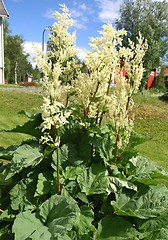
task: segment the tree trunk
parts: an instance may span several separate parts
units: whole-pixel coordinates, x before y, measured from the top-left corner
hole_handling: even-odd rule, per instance
[[[15,62],[14,71],[14,83],[17,84],[17,61]]]

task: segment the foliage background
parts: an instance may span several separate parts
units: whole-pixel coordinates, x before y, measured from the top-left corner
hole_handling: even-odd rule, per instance
[[[116,21],[116,25],[117,29],[123,28],[129,33],[125,38],[125,45],[128,46],[128,38],[135,42],[136,42],[136,37],[139,31],[140,31],[143,37],[147,39],[148,45],[148,49],[146,52],[144,59],[144,65],[145,71],[143,80],[142,87],[145,87],[148,74],[152,69],[160,66],[167,63],[168,39],[168,3],[166,0],[162,1],[138,0],[134,0],[128,1],[125,0],[120,9],[120,15]]]

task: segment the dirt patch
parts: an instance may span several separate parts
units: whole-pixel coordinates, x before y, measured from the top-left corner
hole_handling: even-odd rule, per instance
[[[134,113],[136,118],[146,118],[144,119],[150,118],[162,120],[164,120],[168,121],[168,107],[161,108],[157,106],[147,105],[146,106],[142,105],[136,105],[134,108]]]

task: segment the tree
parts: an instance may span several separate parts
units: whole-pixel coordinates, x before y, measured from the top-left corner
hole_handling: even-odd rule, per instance
[[[5,78],[9,80],[9,82],[17,84],[19,80],[20,81],[23,81],[27,73],[32,73],[32,67],[31,63],[27,59],[29,55],[24,52],[23,45],[24,41],[22,37],[18,35],[11,35],[11,31],[9,29],[9,25],[8,21],[4,21],[4,37],[5,57]]]
[[[161,2],[157,1],[143,0],[124,0],[124,2],[120,8],[120,15],[115,24],[118,30],[123,28],[129,33],[124,38],[124,43],[126,47],[129,44],[128,39],[129,38],[136,43],[136,37],[140,31],[142,35],[147,40],[148,44],[148,49],[144,57],[144,67],[146,71],[143,78],[141,86],[142,88],[146,83],[147,76],[151,69],[159,66],[161,62],[167,61],[168,57],[167,53],[168,49],[168,2],[165,0]]]
[[[38,67],[37,64],[34,69],[32,71],[33,76],[33,80],[37,82],[40,82],[40,80],[42,77],[42,73]]]
[[[4,32],[4,48],[5,52],[4,57],[5,66],[4,73],[6,79],[9,79],[10,77],[10,68],[11,70],[10,60],[7,55],[6,52],[8,41],[8,37],[11,32],[9,29],[9,24],[7,20],[5,19],[3,20]]]

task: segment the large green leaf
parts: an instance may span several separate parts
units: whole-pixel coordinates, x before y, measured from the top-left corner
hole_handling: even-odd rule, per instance
[[[114,145],[113,140],[111,135],[107,134],[102,138],[101,139],[101,140],[99,144],[99,151],[100,155],[103,160],[105,164],[105,165],[109,165],[113,164],[114,155],[113,154]]]
[[[109,185],[107,190],[109,194],[112,192],[118,192],[119,190],[120,189],[124,187],[131,190],[137,191],[137,186],[130,182],[117,177],[110,177],[108,178],[109,180]]]
[[[148,239],[156,240],[161,239],[159,240],[166,239],[167,239],[168,233],[168,211],[162,214],[158,217],[155,218],[151,218],[147,220],[142,220],[137,222],[137,225],[139,229],[143,234],[146,238],[146,240],[148,236]]]
[[[85,235],[86,233],[89,238],[89,232],[91,232],[93,236],[93,232],[96,232],[96,229],[92,223],[94,219],[94,213],[90,207],[86,206],[83,206],[80,208],[81,212],[78,216],[75,223],[75,228],[78,234],[78,239],[82,239],[80,238]]]
[[[77,145],[75,144],[65,144],[63,145],[62,145],[60,149],[60,153],[59,155],[62,168],[64,169],[68,166],[76,166],[82,163],[83,162],[79,156],[78,155]],[[55,150],[52,156],[53,160],[52,165],[53,168],[56,169],[57,161],[57,155]]]
[[[115,212],[117,215],[130,216],[139,217],[137,218],[145,219],[154,218],[159,216],[168,210],[168,189],[163,185],[158,185],[156,186],[151,186],[149,189],[144,187],[144,189],[140,190],[136,193],[132,195],[125,191],[125,193],[120,193],[116,194],[117,198],[117,200],[116,201],[112,201],[111,203],[114,208]]]
[[[13,227],[13,232],[15,235],[15,240],[25,240],[29,239],[34,240],[40,239],[45,240],[53,239],[51,240],[71,240],[68,235],[69,231],[71,231],[76,220],[80,212],[80,210],[77,205],[75,201],[70,197],[65,197],[58,195],[54,195],[42,204],[39,209],[39,214],[32,213],[28,210],[17,215]]]
[[[9,185],[13,184],[12,183],[12,179],[8,179],[8,181],[6,178],[8,174],[8,169],[6,168],[4,169],[0,169],[0,186]]]
[[[167,240],[168,238],[168,227],[167,226],[164,228],[162,228],[157,231],[153,233],[152,240]]]
[[[130,159],[126,166],[126,173],[129,177],[127,178],[132,181],[137,181],[145,184],[148,185],[153,183],[153,184],[155,183],[153,179],[158,178],[168,178],[168,173],[167,173],[164,171],[153,162],[148,160],[145,158],[141,156],[137,156]]]
[[[134,229],[129,221],[125,220],[122,218],[117,217],[107,216],[100,221],[98,225],[98,231],[95,235],[95,240],[136,240],[140,239],[138,237],[139,233]]]
[[[7,209],[0,214],[0,221],[3,222],[1,221],[10,222],[14,220],[16,216],[14,211],[11,210],[11,208],[9,209]]]
[[[21,211],[30,210],[34,209],[35,207],[28,199],[27,197],[28,185],[30,182],[30,180],[28,179],[22,179],[11,189],[10,194],[11,203],[11,207],[13,210],[17,210]],[[28,197],[31,198],[31,196]]]
[[[83,192],[87,195],[98,194],[107,193],[108,179],[106,175],[106,171],[104,167],[103,166],[98,164],[95,164],[90,167],[85,169],[77,178],[77,181],[80,187],[81,191],[82,192]]]
[[[5,224],[1,223],[0,226],[0,240],[13,240],[13,238],[11,232],[10,225],[6,223]]]
[[[70,197],[66,197],[58,195],[53,195],[52,197],[41,205],[39,214],[40,214],[43,223],[48,226],[50,233],[51,231],[52,237],[53,239],[57,239],[57,238],[60,234],[62,235],[68,231],[70,231],[72,228],[76,219],[80,212],[80,210],[78,207],[76,202]]]
[[[46,226],[44,226],[42,222],[36,217],[35,213],[31,213],[28,209],[28,211],[22,212],[16,216],[16,218],[14,222],[12,230],[14,234],[15,238],[13,239],[18,240],[25,240],[29,239],[34,240],[40,239],[41,240],[47,240],[51,239],[51,234]]]
[[[91,160],[92,152],[92,147],[90,143],[90,140],[87,134],[85,133],[87,132],[83,132],[82,135],[82,136],[78,141],[77,147],[79,156],[81,160],[82,159],[86,164],[87,165],[89,165],[92,159]]]
[[[49,172],[39,173],[38,178],[35,194],[34,195],[35,197],[43,195],[49,193],[51,190],[51,186],[53,179],[53,173],[51,171],[47,171]]]
[[[42,122],[41,114],[37,114],[32,116],[31,117],[29,121],[28,121],[24,124],[16,127],[16,128],[9,130],[4,130],[2,131],[11,132],[23,133],[26,134],[31,135],[39,139],[41,135],[41,131],[40,127],[39,127]]]
[[[16,148],[15,146],[11,146],[7,148],[0,147],[0,159],[1,157],[4,161],[4,159],[9,160],[13,159],[12,158],[13,153]],[[0,161],[1,163],[1,159]]]
[[[58,234],[57,238],[52,238],[52,240],[76,240],[76,238],[71,238],[66,234],[61,234],[63,235],[59,234]]]
[[[74,166],[68,166],[65,168],[66,169],[62,171],[62,173],[65,179],[74,180],[76,179],[78,175],[79,175],[83,172],[84,168],[80,166],[72,167]]]
[[[127,147],[128,148],[132,149],[136,146],[149,140],[149,138],[143,135],[139,134],[136,132],[132,132],[131,134],[129,143]]]
[[[11,178],[13,176],[17,173],[21,172],[24,168],[26,168],[30,166],[35,166],[41,162],[43,158],[43,155],[40,146],[37,142],[32,142],[32,144],[31,145],[27,144],[22,145],[17,148],[14,152],[13,157],[11,163],[11,167],[9,173],[6,178],[7,179]]]

